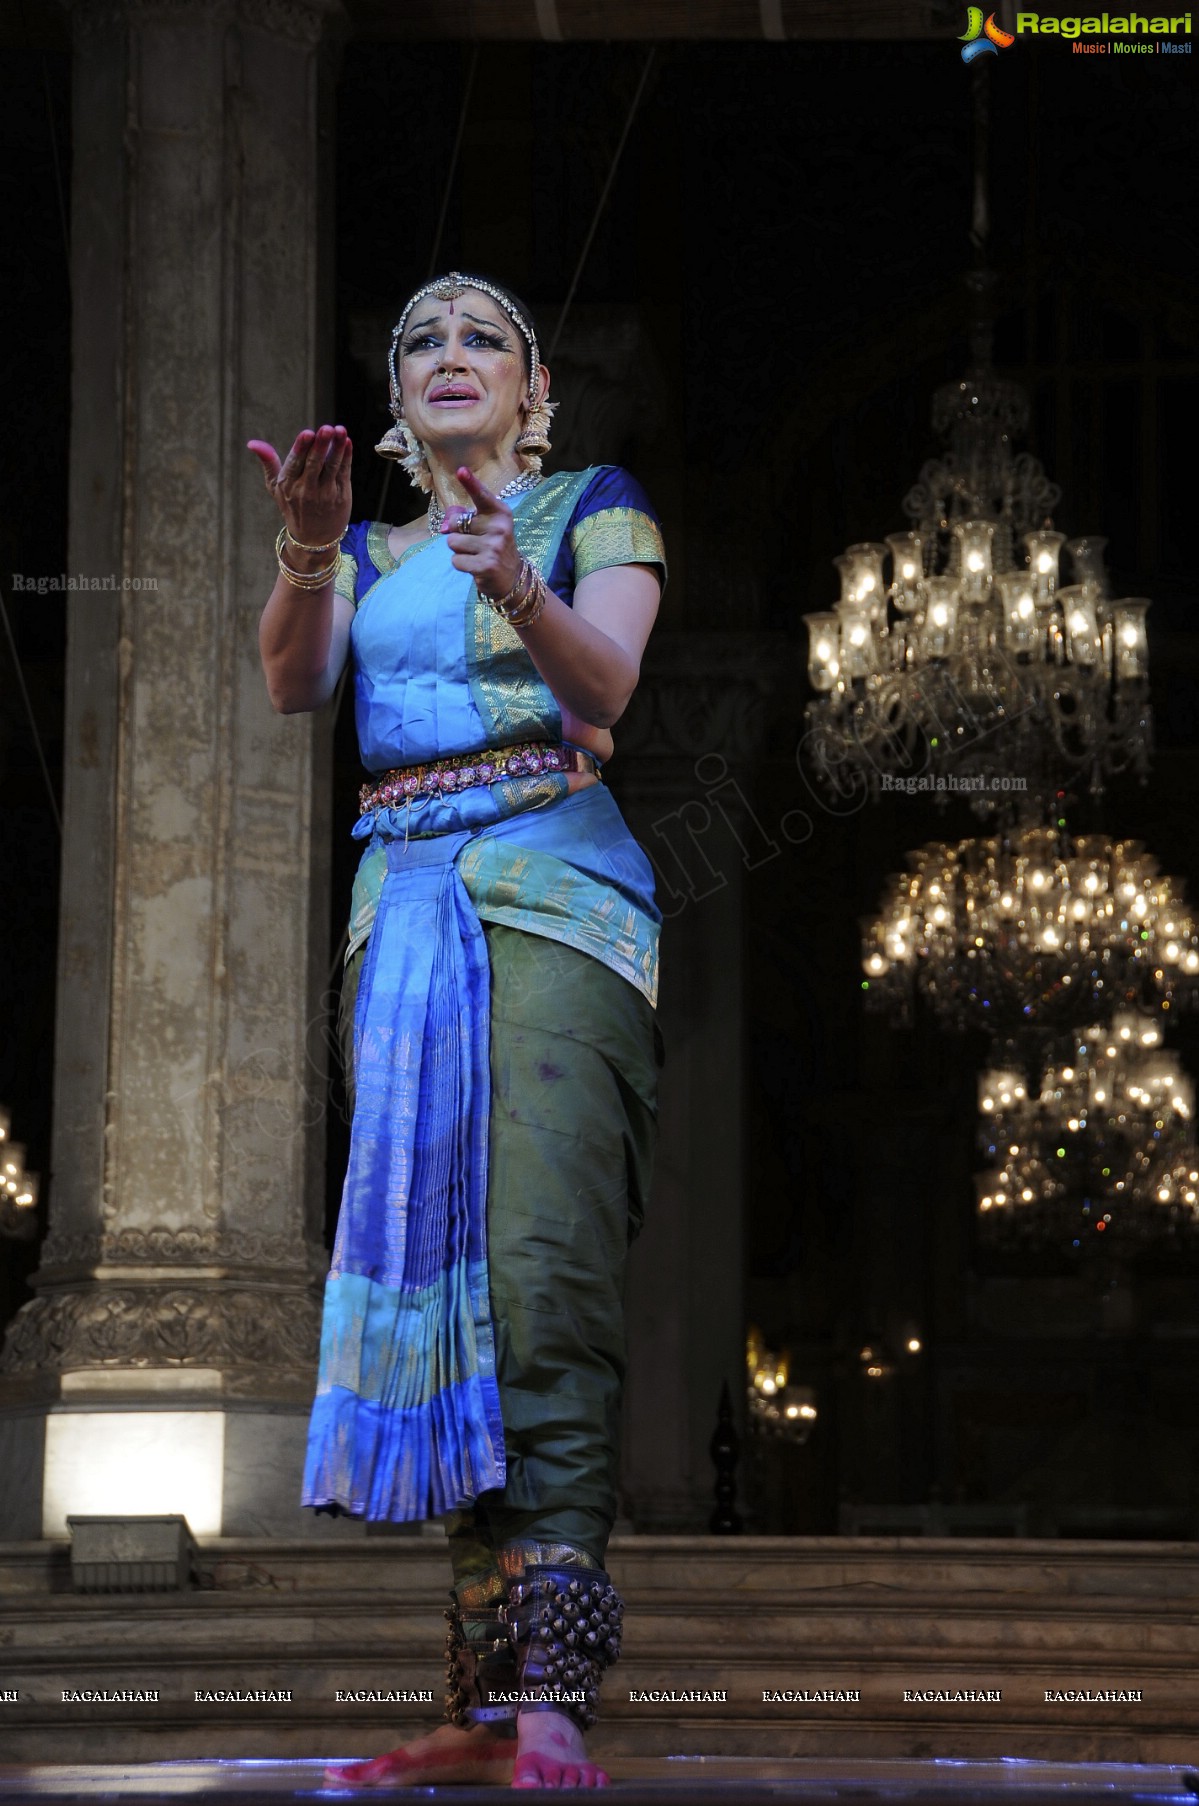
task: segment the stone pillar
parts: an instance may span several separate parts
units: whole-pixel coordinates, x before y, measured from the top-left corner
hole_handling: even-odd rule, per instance
[[[328,720],[273,716],[258,667],[255,623],[273,579],[273,511],[244,441],[255,434],[281,441],[319,413],[329,338],[318,254],[327,231],[321,154],[323,0],[74,0],[73,363],[69,565],[95,585],[71,596],[51,1226],[31,1301],[12,1323],[1,1366],[0,1459],[7,1476],[0,1537],[63,1534],[66,1513],[183,1511],[200,1532],[308,1534],[313,1524],[297,1505],[303,1434],[314,1369],[322,1253],[323,1082],[319,1020],[327,964]]]
[[[631,1257],[628,1299],[630,1370],[626,1396],[623,1483],[625,1508],[637,1530],[706,1531],[713,1504],[714,1470],[708,1451],[726,1378],[740,1419],[743,1389],[745,1321],[742,1238],[744,1208],[743,877],[757,862],[780,855],[780,836],[757,821],[749,796],[749,765],[759,743],[772,671],[779,670],[777,638],[761,634],[695,633],[657,636],[651,643],[638,693],[618,729],[614,787],[631,828],[655,864],[664,918],[660,1022],[666,1049],[655,1182],[647,1223]]]

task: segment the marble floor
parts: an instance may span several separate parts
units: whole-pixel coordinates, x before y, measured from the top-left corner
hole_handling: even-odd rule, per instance
[[[620,1806],[675,1806],[690,1800],[721,1806],[790,1801],[797,1806],[1018,1806],[1194,1806],[1199,1797],[1199,1771],[1176,1765],[1032,1762],[1019,1759],[832,1761],[687,1756],[612,1761],[610,1794]],[[216,1760],[93,1765],[0,1764],[0,1806],[41,1803],[63,1806],[78,1802],[226,1801],[236,1806],[277,1806],[289,1801],[421,1801],[483,1806],[511,1796],[505,1788],[458,1786],[359,1789],[327,1782],[321,1761]]]

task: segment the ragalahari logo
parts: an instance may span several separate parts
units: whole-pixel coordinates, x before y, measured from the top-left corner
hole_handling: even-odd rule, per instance
[[[961,55],[964,62],[969,63],[979,56],[985,54],[997,54],[999,49],[1010,48],[1015,41],[1013,34],[1006,32],[996,24],[994,13],[988,14],[985,19],[981,7],[969,6],[967,10],[967,29],[960,40],[963,45]]]

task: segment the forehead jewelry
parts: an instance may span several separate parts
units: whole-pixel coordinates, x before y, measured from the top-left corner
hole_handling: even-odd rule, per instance
[[[536,404],[540,365],[538,342],[530,324],[498,288],[486,280],[452,272],[423,286],[410,298],[392,332],[388,358],[390,403],[393,416],[398,422],[402,412],[401,392],[398,372],[397,353],[409,315],[417,302],[427,297],[449,302],[452,315],[454,301],[470,289],[487,294],[503,311],[525,340],[529,350],[530,368],[528,395],[531,406]]]

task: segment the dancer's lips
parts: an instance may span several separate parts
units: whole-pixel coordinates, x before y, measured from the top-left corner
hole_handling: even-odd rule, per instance
[[[467,385],[457,384],[445,384],[436,387],[429,392],[429,403],[446,402],[457,402],[470,403],[480,399],[479,393]]]

